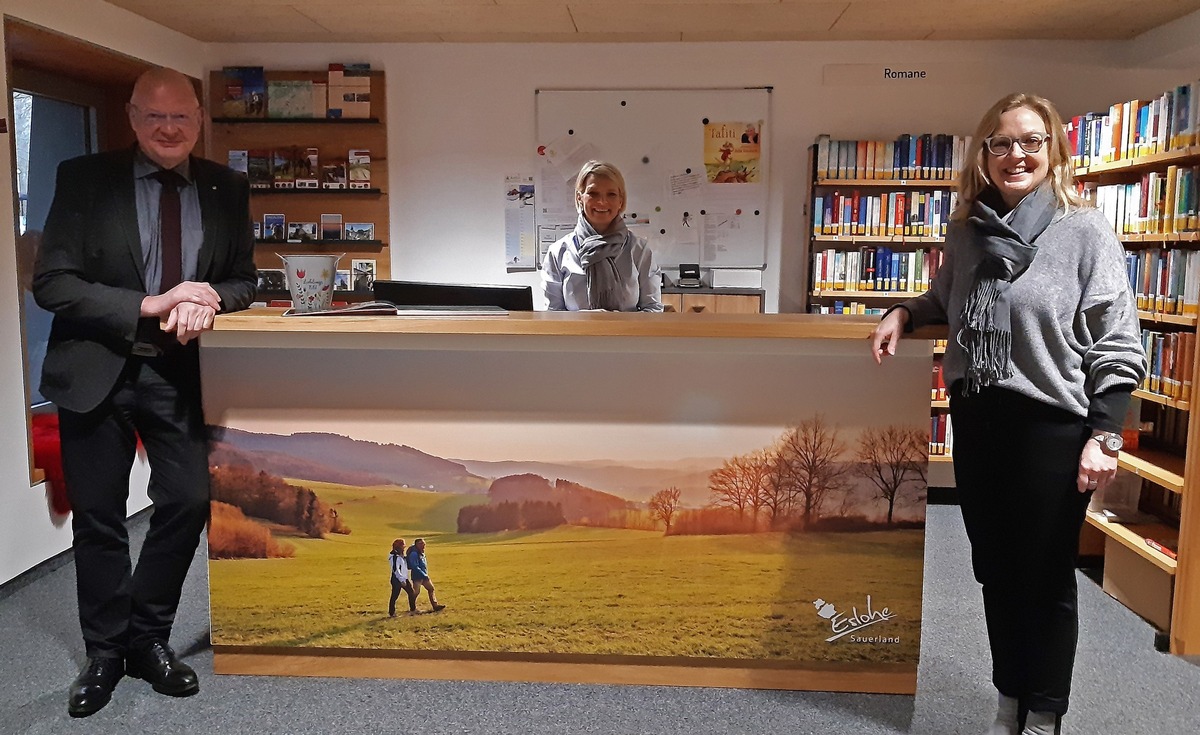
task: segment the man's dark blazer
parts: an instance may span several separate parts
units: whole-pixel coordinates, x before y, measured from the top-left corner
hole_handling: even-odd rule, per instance
[[[133,167],[136,147],[67,160],[58,167],[55,196],[45,224],[33,280],[33,293],[39,305],[55,314],[43,367],[41,393],[62,408],[83,414],[98,406],[112,390],[130,356],[138,326],[141,303],[146,294],[144,259],[138,225]],[[193,156],[189,168],[198,194],[204,233],[194,280],[209,283],[220,295],[222,313],[244,309],[254,298],[256,281],[247,179],[224,166]]]

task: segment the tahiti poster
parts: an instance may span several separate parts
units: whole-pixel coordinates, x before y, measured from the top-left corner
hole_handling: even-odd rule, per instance
[[[763,128],[763,120],[748,122],[710,122],[705,124],[704,137],[704,158],[708,182],[715,184],[760,183],[760,168]]]

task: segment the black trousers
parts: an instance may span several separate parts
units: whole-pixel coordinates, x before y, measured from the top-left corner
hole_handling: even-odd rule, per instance
[[[201,408],[197,351],[194,344],[159,358],[131,358],[112,393],[98,408],[83,414],[60,409],[60,430],[65,483],[73,511],[73,533],[80,621],[88,656],[119,657],[128,649],[154,638],[169,639],[182,587],[209,513],[209,482],[206,432]],[[151,470],[148,492],[153,508],[150,525],[136,568],[132,566],[125,523],[129,479],[138,437],[144,445]]]
[[[399,581],[394,575],[390,575],[391,587],[391,593],[389,601],[389,616],[394,616],[397,601],[401,591],[405,591],[408,597],[409,611],[416,610],[416,593],[410,580]]]
[[[973,571],[982,588],[987,628],[993,661],[993,682],[1000,693],[1018,699],[1023,711],[1066,713],[1068,706],[1078,633],[1077,587],[1075,572],[1079,536],[1090,494],[1077,491],[1078,460],[1090,433],[1082,417],[1004,389],[988,388],[968,397],[961,396],[961,382],[952,387],[951,406],[954,434],[954,468],[965,526],[971,544]]]

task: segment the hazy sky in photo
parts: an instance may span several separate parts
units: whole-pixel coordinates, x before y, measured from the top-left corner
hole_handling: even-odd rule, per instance
[[[629,462],[668,461],[699,457],[730,457],[770,446],[782,434],[783,426],[691,426],[685,425],[594,423],[586,424],[411,420],[395,413],[266,411],[259,409],[252,415],[227,414],[225,426],[242,430],[283,435],[304,432],[332,432],[362,440],[408,446],[438,457],[485,461],[519,461],[570,462],[617,458]],[[849,443],[858,433],[842,430],[842,438]]]

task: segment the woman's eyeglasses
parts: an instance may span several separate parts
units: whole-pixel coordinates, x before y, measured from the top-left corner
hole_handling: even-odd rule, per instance
[[[1012,149],[1014,144],[1018,145],[1025,153],[1031,154],[1039,152],[1051,137],[1047,134],[1034,134],[1025,135],[1015,139],[1008,136],[998,135],[985,138],[983,142],[985,147],[991,155],[999,157],[1007,155]]]

